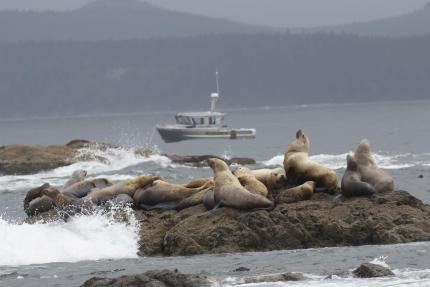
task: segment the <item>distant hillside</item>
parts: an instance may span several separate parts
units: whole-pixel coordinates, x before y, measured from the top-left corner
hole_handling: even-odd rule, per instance
[[[107,41],[91,43],[48,43],[0,44],[0,118],[11,117],[107,113],[112,112],[133,112],[163,110],[190,110],[208,108],[208,95],[215,90],[214,71],[217,66],[220,72],[221,96],[219,103],[221,108],[292,105],[299,104],[379,101],[428,99],[430,94],[430,37],[390,38],[378,38],[323,34],[308,35],[236,34],[163,39],[115,41]]]
[[[384,36],[398,37],[407,36],[426,35],[430,35],[430,2],[424,8],[409,14],[393,17],[387,19],[368,22],[360,23],[355,23],[347,25],[343,25],[334,27],[325,27],[306,30],[321,31],[330,31],[343,32],[361,35]]]
[[[0,43],[31,41],[92,41],[177,36],[186,36],[204,34],[229,33],[243,33],[269,31],[269,29],[245,24],[236,23],[231,21],[200,16],[167,10],[148,3],[132,0],[98,0],[78,10],[62,12],[0,11]]]

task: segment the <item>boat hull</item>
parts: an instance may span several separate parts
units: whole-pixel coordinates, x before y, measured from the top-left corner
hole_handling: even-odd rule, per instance
[[[245,129],[223,128],[186,128],[164,127],[157,127],[157,130],[164,142],[169,143],[177,142],[186,140],[199,139],[251,139],[255,138],[256,133],[255,129]]]

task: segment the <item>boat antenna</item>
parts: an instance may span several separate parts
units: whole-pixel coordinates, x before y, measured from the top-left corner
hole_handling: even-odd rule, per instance
[[[219,96],[219,75],[217,67],[216,69],[216,83],[217,93]]]
[[[216,93],[212,93],[211,96],[211,106],[210,110],[211,112],[215,112],[216,108],[216,103],[219,97],[219,84],[218,73],[218,69],[216,69],[216,86],[217,90]]]

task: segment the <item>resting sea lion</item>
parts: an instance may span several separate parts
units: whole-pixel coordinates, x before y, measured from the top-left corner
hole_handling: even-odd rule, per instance
[[[264,184],[270,190],[275,190],[283,187],[286,183],[287,178],[286,177],[284,168],[280,167],[282,168],[269,169],[265,169],[251,170],[251,171],[256,178]]]
[[[213,182],[213,177],[209,177],[207,178],[203,178],[195,179],[191,181],[188,183],[181,185],[188,188],[197,188],[201,187],[205,185],[209,182]]]
[[[355,151],[354,158],[357,164],[359,172],[361,176],[361,180],[368,183],[374,187],[377,192],[389,192],[394,190],[394,182],[393,178],[384,171],[377,166],[374,161],[371,154],[370,144],[368,140],[364,138],[360,143]]]
[[[361,176],[358,170],[358,165],[354,159],[351,155],[347,155],[347,167],[344,175],[341,182],[341,192],[343,195],[348,197],[353,196],[370,195],[376,192],[375,188],[368,183],[361,180]]]
[[[312,181],[308,181],[303,184],[299,186],[281,191],[280,192],[276,198],[276,203],[292,203],[311,199],[315,189],[316,184]]]
[[[85,179],[85,178],[87,175],[87,171],[85,170],[77,170],[73,172],[71,178],[67,181],[63,187],[63,189],[65,189],[70,186]]]
[[[304,134],[303,130],[299,130],[296,134],[296,138],[293,142],[289,144],[286,152],[284,156],[284,167],[289,183],[295,186],[300,185],[308,181],[314,181],[317,188],[322,188],[326,191],[331,192],[337,189],[337,174],[332,170],[315,162],[310,160],[308,155],[310,146],[309,138]]]
[[[268,193],[268,189],[267,188],[262,182],[257,179],[249,168],[243,166],[239,166],[233,173],[238,179],[242,186],[250,192],[256,194],[258,194],[264,197],[267,197]]]
[[[83,202],[81,200],[71,197],[62,193],[58,190],[57,189],[52,187],[48,187],[42,191],[42,193],[52,199],[55,206],[55,207],[62,208],[74,205],[76,205]]]
[[[149,186],[137,190],[133,198],[136,205],[144,207],[157,205],[162,204],[166,207],[165,203],[173,203],[169,208],[175,208],[177,203],[182,200],[191,196],[203,190],[213,184],[209,181],[206,185],[198,188],[188,188],[181,185],[168,183],[162,180],[156,180]]]
[[[213,186],[208,186],[208,187],[202,190],[197,193],[190,196],[182,200],[176,205],[175,209],[177,210],[181,210],[203,203],[205,197],[208,192],[213,190]]]
[[[96,188],[92,189],[84,199],[89,200],[95,204],[100,204],[110,200],[114,198],[120,194],[128,194],[132,199],[137,189],[142,188],[153,183],[154,181],[159,179],[159,176],[148,175],[144,175],[129,180],[125,180],[110,186],[103,188],[104,189]]]
[[[25,196],[24,201],[24,210],[27,215],[34,215],[32,214],[39,206],[36,201],[31,208],[30,210],[30,202],[37,198],[41,197],[43,196],[42,191],[47,188],[50,187],[49,183],[45,183],[41,185],[41,186],[30,189]],[[40,203],[43,203],[43,206],[46,206],[46,202],[37,201]],[[42,205],[40,205],[40,208],[42,208]]]
[[[242,186],[237,178],[233,175],[224,161],[214,158],[210,158],[208,161],[209,166],[214,170],[214,199],[217,206],[221,205],[235,208],[243,210],[247,210],[259,208],[272,208],[273,204],[270,200],[260,195],[251,193]]]
[[[65,194],[72,197],[79,198],[85,197],[92,189],[97,188],[101,189],[112,185],[112,184],[108,179],[102,178],[98,178],[96,179],[85,180],[78,182],[77,182],[69,186],[62,191]]]

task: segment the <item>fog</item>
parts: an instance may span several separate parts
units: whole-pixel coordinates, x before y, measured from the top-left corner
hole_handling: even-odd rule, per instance
[[[227,18],[233,20],[263,25],[290,27],[311,27],[374,20],[410,12],[422,8],[429,0],[314,0],[215,0],[146,0],[154,4],[177,10],[196,13],[210,16]],[[0,0],[0,10],[61,10],[76,9],[93,1],[89,0]]]

